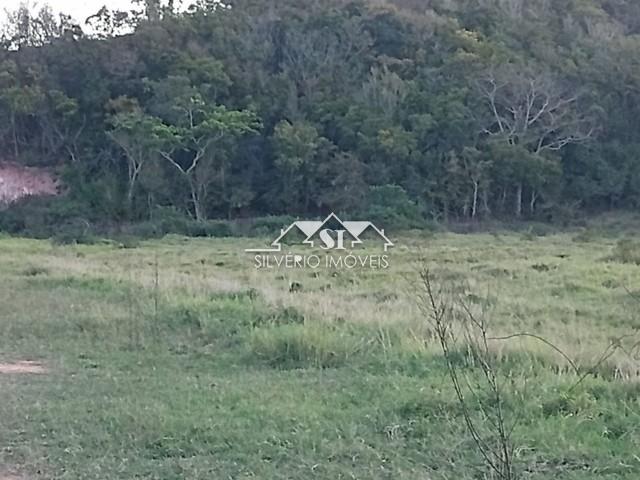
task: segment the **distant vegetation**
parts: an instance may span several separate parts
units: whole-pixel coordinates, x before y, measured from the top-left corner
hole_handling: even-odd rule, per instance
[[[499,218],[562,221],[595,211],[636,208],[640,203],[640,4],[634,0],[426,0],[344,1],[254,0],[202,1],[180,13],[149,0],[141,12],[100,11],[81,26],[44,8],[37,13],[21,7],[3,28],[0,55],[0,158],[57,169],[69,191],[63,198],[47,203],[43,221],[79,221],[91,224],[150,221],[168,207],[198,221],[273,215],[318,216],[330,210],[414,227],[422,222]]]

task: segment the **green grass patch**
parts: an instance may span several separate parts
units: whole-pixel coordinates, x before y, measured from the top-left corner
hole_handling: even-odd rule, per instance
[[[611,337],[635,333],[637,305],[627,291],[635,292],[640,276],[631,248],[614,236],[593,234],[588,242],[573,241],[574,234],[532,230],[523,234],[412,234],[396,239],[388,270],[372,272],[255,271],[243,249],[258,246],[263,239],[189,239],[175,236],[133,245],[133,250],[110,244],[52,246],[50,242],[0,238],[0,361],[31,359],[43,361],[51,373],[37,376],[0,376],[0,469],[15,466],[37,478],[114,480],[125,478],[164,479],[258,478],[483,479],[482,459],[465,429],[463,416],[434,337],[413,299],[417,257],[423,256],[438,279],[474,308],[487,308],[492,331],[499,335],[528,331],[554,340],[585,369],[599,356]],[[618,353],[574,389],[577,377],[557,353],[527,338],[496,345],[507,414],[522,412],[514,430],[517,469],[528,480],[636,480],[640,475],[640,391],[636,357]],[[454,358],[471,386],[482,381],[464,348]],[[470,416],[484,426],[492,399],[481,395],[473,401]],[[294,281],[305,286],[300,292],[289,292]],[[613,261],[603,261],[603,252],[613,252]]]

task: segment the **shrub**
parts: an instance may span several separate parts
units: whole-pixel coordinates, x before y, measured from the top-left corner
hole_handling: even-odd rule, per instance
[[[59,226],[50,236],[51,242],[55,245],[65,245],[82,244],[89,245],[97,243],[100,241],[98,237],[96,237],[90,224],[77,220],[67,222]]]
[[[292,223],[296,220],[293,216],[271,216],[241,219],[235,220],[231,222],[233,232],[235,236],[272,236],[275,234],[279,234],[281,229],[284,228]]]
[[[154,231],[156,236],[162,236],[170,233],[183,234],[187,235],[188,226],[190,219],[177,209],[173,207],[157,207],[152,214],[152,219],[147,222],[149,224],[145,227],[150,231]]]
[[[187,224],[186,232],[169,232],[172,233],[183,233],[191,237],[213,237],[217,238],[234,236],[232,228],[229,222],[216,220],[202,222],[190,221]]]
[[[140,241],[138,237],[126,234],[128,235],[121,235],[117,236],[114,240],[118,248],[125,249],[134,249],[140,247]]]
[[[158,207],[153,211],[152,219],[129,226],[126,230],[129,235],[145,238],[154,238],[161,237],[168,234],[174,234],[192,237],[229,237],[234,235],[234,231],[230,222],[221,220],[211,220],[199,222],[188,217],[183,213],[176,209],[171,207]]]
[[[153,222],[149,221],[145,221],[131,225],[124,229],[124,235],[134,237],[145,239],[154,238],[158,238],[163,235],[158,231],[158,225]]]
[[[63,196],[58,197],[27,197],[11,205],[5,210],[0,212],[0,231],[36,238],[48,238],[67,229],[72,230],[77,229],[80,224],[84,225],[84,229],[88,229],[93,219],[86,215],[87,208],[79,203]]]
[[[370,186],[365,204],[366,206],[361,213],[361,216],[372,222],[382,225],[386,228],[404,229],[415,228],[420,228],[425,226],[425,222],[420,212],[418,205],[410,199],[407,193],[402,187],[396,185]]]
[[[595,230],[587,228],[582,228],[578,233],[573,236],[572,241],[578,243],[585,243],[592,242],[598,239],[601,234]]]
[[[546,236],[551,235],[557,232],[557,229],[550,225],[542,223],[536,222],[530,224],[527,229],[527,233],[535,237],[542,237]]]

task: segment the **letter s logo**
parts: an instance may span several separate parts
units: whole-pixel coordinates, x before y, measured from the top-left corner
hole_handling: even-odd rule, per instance
[[[324,245],[320,245],[322,249],[326,250],[334,248],[338,250],[345,250],[344,243],[344,230],[337,230],[325,229],[320,232],[319,235],[320,240],[322,241]],[[335,239],[330,233],[335,232],[336,234]]]

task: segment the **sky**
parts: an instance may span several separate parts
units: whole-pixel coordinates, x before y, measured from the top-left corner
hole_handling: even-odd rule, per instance
[[[111,10],[115,9],[120,10],[130,10],[133,6],[132,0],[41,0],[37,1],[33,0],[27,2],[31,6],[31,10],[37,10],[45,4],[50,5],[55,13],[63,12],[70,15],[79,23],[83,25],[85,19],[98,11],[101,7],[106,5]],[[17,9],[20,4],[25,0],[0,0],[0,23],[6,19],[5,13],[5,9],[12,11]]]

